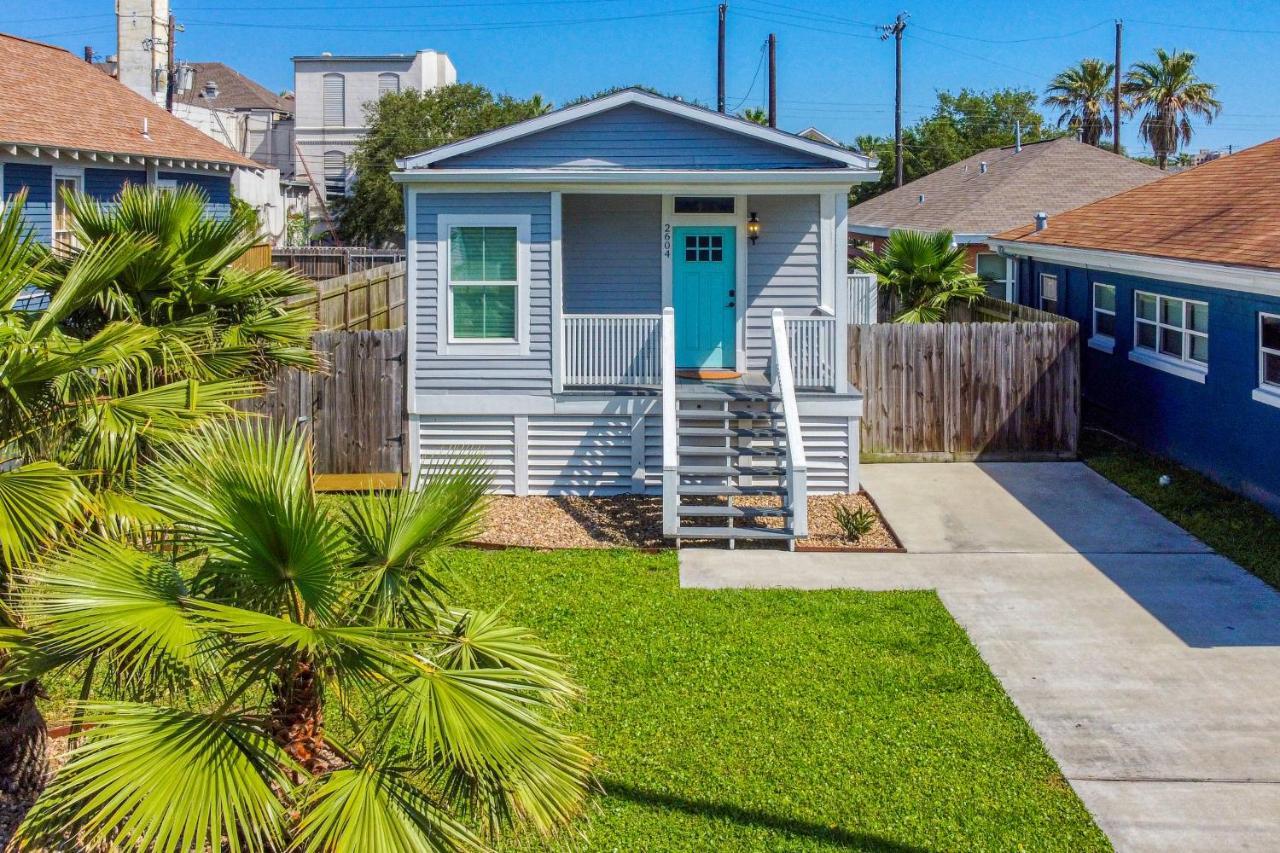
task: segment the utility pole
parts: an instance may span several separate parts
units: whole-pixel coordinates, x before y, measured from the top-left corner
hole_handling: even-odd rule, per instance
[[[726,23],[727,3],[720,3],[718,9],[718,63],[717,86],[717,111],[723,114],[726,110],[726,74],[725,70],[726,54]]]
[[[776,77],[776,48],[777,42],[775,34],[770,33],[768,39],[768,63],[769,67],[768,74],[768,125],[773,128],[777,128],[777,100]]]
[[[166,91],[166,98],[165,107],[168,112],[173,113],[175,95],[177,83],[175,71],[175,33],[176,27],[174,15],[169,14],[167,24],[167,32]]]
[[[903,12],[898,14],[893,24],[882,26],[881,41],[887,40],[892,35],[895,40],[896,75],[895,86],[895,187],[901,187],[904,182],[902,121],[902,49],[903,33],[906,27],[907,14]]]
[[[1115,62],[1113,100],[1113,150],[1114,154],[1120,154],[1121,150],[1120,134],[1121,130],[1121,64],[1123,20],[1117,19],[1115,23]]]

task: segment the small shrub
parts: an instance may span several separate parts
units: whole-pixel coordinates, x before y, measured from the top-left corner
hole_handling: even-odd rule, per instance
[[[835,518],[849,540],[855,543],[871,532],[876,526],[877,518],[874,512],[864,507],[851,510],[846,506],[841,505],[836,508]]]

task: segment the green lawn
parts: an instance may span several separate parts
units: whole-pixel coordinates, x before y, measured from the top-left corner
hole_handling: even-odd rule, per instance
[[[1274,587],[1280,588],[1280,518],[1258,504],[1215,484],[1205,476],[1095,430],[1086,429],[1081,436],[1080,455],[1085,463],[1212,547]],[[1173,482],[1166,488],[1159,485],[1159,476],[1168,474]]]
[[[559,841],[559,848],[619,851],[948,850],[1107,850],[1109,845],[968,640],[933,593],[702,591],[679,589],[674,553],[479,551],[452,553],[446,575],[455,603],[481,607],[501,606],[510,619],[537,629],[569,662],[588,693],[577,728],[591,737],[604,789],[582,831]]]

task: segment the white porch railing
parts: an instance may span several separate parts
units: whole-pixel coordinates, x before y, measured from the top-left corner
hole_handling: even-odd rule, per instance
[[[867,273],[850,273],[848,277],[848,323],[853,324],[873,324],[877,322],[879,289],[875,276]]]
[[[788,333],[785,326],[786,322],[781,309],[776,308],[772,310],[771,319],[773,353],[774,387],[780,397],[785,428],[787,461],[785,477],[787,485],[785,501],[792,518],[792,530],[795,537],[802,538],[808,535],[807,514],[807,463],[798,413]]]
[[[837,318],[830,316],[800,318],[792,317],[784,319],[790,351],[795,387],[799,389],[832,389],[836,388]]]
[[[661,384],[661,317],[657,315],[563,315],[563,385],[568,386],[607,386],[616,385],[657,386]]]

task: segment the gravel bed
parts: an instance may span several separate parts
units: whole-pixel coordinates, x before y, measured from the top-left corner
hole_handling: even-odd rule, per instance
[[[661,501],[659,497],[625,495],[608,497],[497,496],[490,499],[484,532],[474,540],[477,544],[528,547],[542,549],[573,548],[663,547],[671,544],[661,536]],[[879,550],[900,548],[866,493],[812,496],[809,500],[809,536],[798,543],[802,547]],[[835,518],[836,508],[843,505],[851,509],[866,508],[877,513],[877,525],[872,531],[855,543],[848,541]],[[754,497],[736,497],[735,504],[741,506],[777,506],[778,498]],[[782,520],[766,518],[760,521],[770,526],[781,526]],[[753,544],[742,541],[739,546]]]

